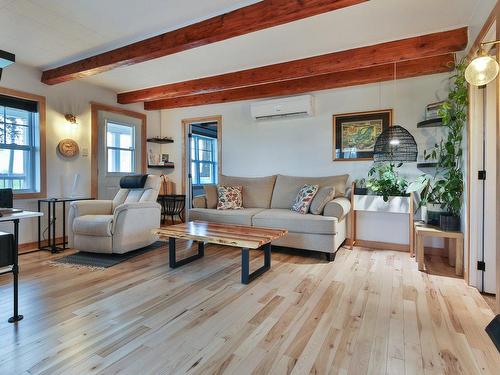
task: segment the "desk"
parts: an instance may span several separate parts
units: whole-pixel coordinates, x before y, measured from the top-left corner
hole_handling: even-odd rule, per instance
[[[13,291],[14,295],[13,300],[13,316],[7,320],[10,323],[14,323],[23,319],[22,315],[18,314],[18,277],[19,273],[18,258],[19,230],[19,221],[23,219],[38,217],[43,216],[43,214],[38,212],[22,211],[23,212],[16,213],[9,215],[5,215],[0,217],[0,222],[13,222],[14,226],[14,252],[12,269],[1,274],[12,272],[13,274]]]
[[[455,245],[455,271],[456,275],[463,275],[463,262],[464,258],[463,249],[463,232],[448,231],[444,231],[437,227],[426,224],[422,222],[417,222],[415,225],[415,245],[418,264],[418,268],[421,272],[425,269],[424,258],[424,238],[427,237],[442,238],[445,242],[445,247],[447,247],[450,264],[453,257],[452,249],[449,245],[450,241],[453,241]]]
[[[85,200],[91,200],[95,198],[88,198],[84,197],[80,198],[73,198],[69,197],[67,198],[47,198],[38,200],[38,212],[41,212],[41,203],[47,203],[48,209],[47,221],[48,229],[48,246],[41,247],[41,217],[38,218],[38,248],[41,250],[50,250],[52,254],[66,249],[66,202]],[[56,203],[62,203],[63,209],[62,225],[63,231],[63,239],[62,243],[56,244]],[[62,248],[61,248],[56,245],[62,245]]]

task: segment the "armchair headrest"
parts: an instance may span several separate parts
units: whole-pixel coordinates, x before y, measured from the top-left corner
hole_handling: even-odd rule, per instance
[[[132,175],[128,176],[125,176],[120,179],[120,187],[126,189],[140,189],[144,188],[148,175]]]

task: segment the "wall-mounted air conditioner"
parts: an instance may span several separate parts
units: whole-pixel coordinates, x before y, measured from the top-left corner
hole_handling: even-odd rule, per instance
[[[251,104],[251,115],[254,120],[262,120],[289,117],[304,117],[313,116],[314,112],[314,97],[311,95],[304,95],[298,96],[256,102]]]

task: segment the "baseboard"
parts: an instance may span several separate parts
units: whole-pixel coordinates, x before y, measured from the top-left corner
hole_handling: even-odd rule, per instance
[[[19,244],[18,248],[18,252],[21,256],[21,254],[30,252],[34,250],[38,249],[38,241],[34,241],[36,242],[32,242]],[[44,246],[48,246],[48,240],[42,240],[41,242],[41,246],[44,247]],[[62,243],[64,238],[60,237],[56,239],[56,243]],[[67,241],[67,236],[66,239]]]
[[[355,246],[365,247],[370,249],[379,250],[388,250],[405,252],[409,252],[409,245],[385,242],[374,241],[362,240],[356,240]],[[429,247],[425,247],[425,255],[435,255],[444,257],[448,258],[448,251],[443,248]],[[345,246],[351,246],[352,240],[348,238],[345,241]]]

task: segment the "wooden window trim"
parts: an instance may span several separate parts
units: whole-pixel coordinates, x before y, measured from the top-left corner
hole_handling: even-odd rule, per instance
[[[46,161],[46,98],[43,96],[33,94],[20,91],[3,87],[0,87],[0,94],[13,97],[34,101],[38,102],[39,114],[40,146],[40,192],[18,193],[14,193],[13,198],[16,199],[23,199],[46,198],[47,194],[47,184]]]
[[[217,165],[218,173],[218,177],[220,177],[222,173],[222,146],[223,124],[221,115],[214,115],[216,116],[211,116],[192,118],[182,120],[182,130],[183,134],[182,151],[182,194],[186,194],[186,178],[187,174],[186,155],[186,148],[188,143],[186,135],[186,127],[190,124],[200,122],[217,122],[217,149],[218,167]]]
[[[91,180],[91,197],[97,198],[98,192],[98,111],[104,111],[119,114],[139,119],[142,123],[141,136],[141,170],[144,175],[147,171],[147,146],[146,142],[147,136],[147,115],[143,113],[133,111],[121,108],[94,102],[91,102]]]

